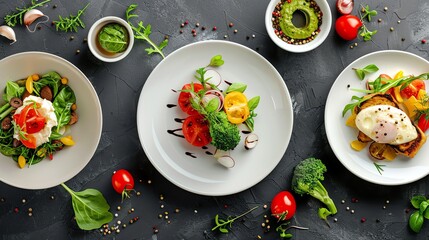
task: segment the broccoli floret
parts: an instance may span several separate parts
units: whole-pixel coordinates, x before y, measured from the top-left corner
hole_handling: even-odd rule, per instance
[[[292,180],[292,188],[294,192],[301,195],[308,194],[324,203],[327,207],[329,212],[323,211],[325,220],[327,215],[333,214],[337,214],[337,209],[334,202],[329,196],[327,191],[321,182],[324,178],[323,174],[327,171],[326,167],[320,159],[312,158],[307,158],[299,163],[295,168]],[[323,219],[320,215],[319,216]]]
[[[209,122],[209,129],[212,140],[211,144],[215,146],[218,149],[226,151],[233,149],[237,146],[240,141],[240,135],[239,130],[237,125],[233,124],[228,121],[226,113],[222,111],[218,112],[212,112],[207,114],[206,117]]]

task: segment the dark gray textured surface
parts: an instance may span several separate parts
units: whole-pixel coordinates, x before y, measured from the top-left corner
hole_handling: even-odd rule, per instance
[[[382,22],[373,21],[367,27],[379,30],[373,41],[365,42],[358,40],[359,45],[353,49],[348,48],[351,43],[338,39],[333,28],[324,44],[309,53],[295,54],[286,52],[277,47],[269,38],[265,30],[264,15],[268,0],[223,0],[215,1],[193,0],[176,0],[138,1],[138,13],[143,21],[152,25],[153,31],[152,38],[158,42],[166,35],[170,36],[170,42],[164,51],[167,55],[180,47],[193,42],[210,39],[223,39],[226,33],[229,37],[225,40],[239,43],[256,50],[273,64],[284,79],[292,96],[295,123],[291,142],[282,160],[270,175],[250,189],[230,196],[218,197],[199,196],[185,191],[172,184],[157,172],[144,154],[137,135],[136,122],[136,110],[139,95],[145,80],[153,69],[161,60],[160,55],[148,56],[144,51],[146,43],[137,41],[131,54],[121,62],[109,64],[100,62],[92,56],[86,44],[82,43],[92,23],[101,17],[111,15],[124,17],[127,5],[135,2],[128,1],[92,1],[82,19],[88,26],[77,33],[56,32],[53,26],[47,24],[33,34],[29,33],[21,26],[14,27],[19,41],[10,47],[5,39],[0,38],[0,59],[18,52],[29,51],[44,51],[58,55],[72,62],[86,74],[98,93],[103,109],[103,132],[97,152],[84,170],[66,184],[73,189],[97,188],[102,191],[112,208],[112,212],[120,214],[115,220],[129,221],[130,217],[139,216],[138,222],[106,238],[130,239],[254,239],[259,235],[264,239],[275,239],[279,237],[273,230],[275,223],[271,221],[272,230],[265,234],[261,226],[264,214],[269,214],[268,209],[260,208],[234,224],[233,230],[226,236],[210,232],[215,214],[222,213],[233,215],[243,212],[255,205],[269,204],[272,198],[278,191],[290,188],[290,180],[293,168],[300,160],[310,156],[321,158],[327,164],[328,172],[324,183],[339,210],[336,224],[330,219],[331,229],[316,216],[320,203],[308,197],[297,197],[298,205],[297,213],[293,220],[294,224],[309,227],[308,231],[291,230],[295,239],[428,239],[429,227],[424,225],[421,234],[412,234],[407,225],[409,214],[405,210],[410,207],[409,198],[414,194],[427,194],[429,181],[427,177],[417,182],[402,186],[388,187],[368,183],[354,176],[342,166],[329,147],[324,128],[324,106],[330,87],[342,69],[358,57],[374,51],[390,49],[404,50],[428,59],[428,44],[421,44],[421,39],[429,37],[429,3],[424,0],[393,0],[389,1],[371,0],[364,2],[378,10]],[[69,195],[60,187],[37,191],[20,190],[0,183],[0,196],[6,200],[0,203],[0,238],[5,239],[95,239],[104,237],[97,231],[80,231],[75,224]],[[111,189],[110,179],[112,172],[121,168],[129,169],[137,181],[136,190],[143,193],[121,203],[120,196]],[[52,0],[46,7],[38,8],[55,20],[59,14],[65,16],[83,7],[87,1],[70,1]],[[0,4],[0,17],[4,16],[16,7],[30,2],[2,0]],[[209,28],[195,37],[189,32],[196,21]],[[179,33],[181,23],[186,20],[190,21],[183,34]],[[329,0],[334,20],[338,15],[334,7],[335,1]],[[169,223],[157,215],[169,211]],[[33,217],[28,217],[27,210],[30,206],[33,210]],[[355,210],[354,215],[345,210],[347,206]],[[158,235],[152,234],[154,225],[159,229]],[[234,22],[234,28],[228,28],[228,22]],[[131,214],[126,213],[131,207],[136,211]],[[357,198],[360,202],[352,203],[351,198]],[[122,211],[115,210],[118,205],[122,206]],[[218,31],[209,30],[217,25]],[[15,207],[21,210],[17,213],[13,212]],[[362,216],[368,220],[361,224]],[[180,213],[173,213],[176,208],[180,209]],[[247,40],[253,33],[256,37]],[[82,53],[75,55],[77,48]],[[239,29],[235,35],[232,29]],[[356,5],[364,3],[356,0]],[[390,33],[390,27],[396,30]],[[382,10],[387,5],[388,11]],[[72,42],[70,36],[76,37]]]

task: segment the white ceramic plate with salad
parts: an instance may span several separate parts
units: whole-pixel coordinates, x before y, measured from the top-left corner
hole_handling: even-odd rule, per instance
[[[51,71],[55,71],[62,76],[68,79],[67,85],[73,90],[76,100],[78,118],[78,122],[70,126],[67,131],[73,138],[75,145],[65,148],[53,154],[53,159],[45,158],[38,163],[30,166],[27,164],[21,169],[13,159],[0,154],[0,181],[19,188],[28,189],[43,189],[53,187],[70,179],[79,173],[87,164],[91,159],[98,145],[101,134],[102,126],[102,115],[101,106],[97,95],[91,83],[81,71],[71,63],[60,57],[48,53],[40,52],[23,52],[5,58],[0,61],[0,87],[2,94],[7,82],[22,79],[26,79],[29,75],[36,74],[42,75]],[[0,97],[1,105],[5,104],[3,98]]]
[[[203,195],[215,196],[233,194],[249,188],[256,184],[268,175],[281,160],[287,148],[291,136],[293,124],[293,111],[290,96],[287,87],[279,73],[269,62],[256,52],[244,46],[232,42],[211,40],[191,44],[181,48],[172,53],[155,68],[146,81],[140,96],[137,113],[137,124],[139,137],[145,152],[151,162],[160,173],[173,183],[182,188],[191,192]],[[260,101],[256,111],[254,132],[258,135],[259,141],[256,147],[250,150],[245,150],[243,132],[239,145],[229,153],[235,159],[235,166],[231,168],[226,168],[219,164],[212,155],[214,147],[210,145],[206,148],[192,146],[184,138],[178,137],[170,133],[176,131],[180,136],[182,123],[176,120],[186,118],[186,114],[177,106],[179,91],[183,85],[195,80],[194,75],[198,68],[207,66],[211,58],[216,55],[221,55],[225,63],[217,69],[223,80],[230,82],[240,82],[247,85],[245,92],[246,96],[260,96]]]
[[[350,112],[349,112],[342,118],[342,111],[347,104],[351,102],[352,96],[363,96],[364,94],[351,90],[354,89],[365,89],[365,83],[367,79],[376,79],[379,74],[387,74],[393,76],[399,71],[403,71],[405,75],[414,75],[416,76],[429,71],[429,62],[421,57],[407,52],[392,50],[371,53],[356,60],[344,69],[337,78],[331,89],[326,103],[325,114],[325,127],[329,143],[336,156],[347,169],[357,176],[367,181],[382,185],[398,185],[410,183],[429,175],[429,161],[426,160],[429,153],[429,147],[427,141],[413,159],[398,155],[394,160],[390,161],[385,160],[375,162],[382,167],[378,171],[374,161],[370,156],[367,147],[361,151],[356,151],[351,148],[350,142],[356,139],[357,131],[345,125]],[[370,64],[374,64],[380,69],[375,73],[366,74],[365,80],[360,81],[356,73],[352,68],[363,68]]]

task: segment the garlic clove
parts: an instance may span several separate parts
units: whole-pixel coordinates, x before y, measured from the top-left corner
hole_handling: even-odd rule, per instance
[[[32,10],[27,11],[24,16],[24,24],[30,32],[34,32],[39,24],[45,23],[45,22],[49,21],[49,17],[48,16],[43,14],[40,10],[36,9],[32,9]],[[31,24],[32,26],[34,22],[34,28],[31,29],[30,26]],[[36,21],[36,20],[40,19],[40,21]]]
[[[7,26],[0,26],[0,35],[7,38],[8,39],[12,41],[10,44],[12,45],[12,44],[16,42],[16,36],[14,31],[11,27]]]
[[[258,136],[256,134],[252,133],[247,136],[246,136],[244,145],[246,146],[244,147],[248,150],[253,148],[256,147],[256,146],[258,142]]]
[[[218,160],[217,161],[223,166],[227,168],[231,168],[235,166],[235,162],[233,158],[231,156],[225,155],[216,159]]]

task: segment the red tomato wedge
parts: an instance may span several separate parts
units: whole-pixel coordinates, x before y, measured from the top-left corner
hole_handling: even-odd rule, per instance
[[[189,92],[181,92],[178,99],[178,104],[182,111],[190,115],[195,115],[199,114],[191,105],[190,99],[191,97],[191,93]],[[203,87],[201,84],[197,83],[193,83],[193,90],[196,94],[197,93],[204,88]],[[191,84],[185,84],[182,88],[182,90],[191,90],[192,88]]]
[[[19,114],[14,114],[13,118],[16,123],[20,128],[21,133],[20,134],[20,141],[27,147],[32,149],[36,149],[36,139],[32,134],[38,132],[44,128],[46,120],[42,115],[41,117],[37,109],[41,106],[37,104],[31,104],[24,107]]]
[[[199,115],[192,115],[188,117],[187,117],[183,123],[182,128],[183,134],[185,138],[188,142],[194,146],[198,146],[199,147],[204,146],[208,144],[212,141],[212,139],[210,135],[208,123],[203,116]]]
[[[409,85],[400,91],[402,97],[409,99],[412,95],[413,96],[417,98],[418,98],[418,93],[420,89],[425,90],[425,82],[422,80],[418,79],[413,81],[409,84]]]
[[[418,123],[418,127],[424,132],[426,132],[429,127],[429,120],[427,117],[426,119],[426,114],[424,114],[420,116]]]

